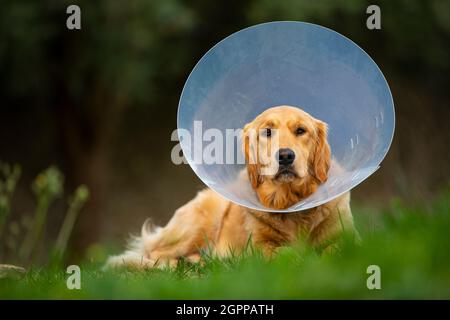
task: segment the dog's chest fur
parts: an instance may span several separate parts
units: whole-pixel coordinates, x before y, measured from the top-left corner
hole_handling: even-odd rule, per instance
[[[216,241],[217,247],[219,252],[230,247],[245,247],[247,242],[251,239],[251,242],[269,252],[278,247],[283,246],[296,241],[301,237],[307,239],[311,231],[325,219],[324,215],[320,207],[311,209],[296,213],[274,213],[250,210],[231,203],[224,215],[217,234]]]

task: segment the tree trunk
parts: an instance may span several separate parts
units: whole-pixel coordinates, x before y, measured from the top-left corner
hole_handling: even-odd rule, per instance
[[[72,192],[79,185],[84,184],[89,188],[90,196],[79,216],[71,238],[71,250],[73,258],[81,258],[90,245],[98,242],[101,231],[102,221],[105,214],[105,202],[108,192],[109,161],[110,143],[125,107],[124,99],[120,97],[111,97],[107,96],[106,90],[102,90],[100,86],[96,86],[92,93],[88,93],[86,99],[91,102],[85,107],[75,107],[67,98],[60,106],[59,120],[62,144],[67,167],[65,173],[67,177],[67,184]]]

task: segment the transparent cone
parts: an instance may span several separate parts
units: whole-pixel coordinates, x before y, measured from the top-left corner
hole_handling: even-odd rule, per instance
[[[326,182],[320,186],[316,192],[290,208],[277,212],[290,212],[308,209],[329,201],[354,187],[366,179],[378,169],[390,146],[393,137],[395,120],[393,100],[387,83],[382,73],[373,60],[359,47],[349,39],[329,29],[313,24],[298,22],[271,22],[250,27],[231,35],[216,45],[202,57],[189,76],[180,98],[178,114],[178,129],[185,129],[194,136],[194,121],[201,121],[202,132],[212,128],[219,130],[225,139],[227,129],[240,129],[263,111],[273,106],[286,105],[297,106],[329,125],[328,141],[331,147],[333,162]],[[205,184],[233,202],[254,209],[273,212],[278,211],[262,206],[249,183],[237,178],[245,167],[244,163],[204,163],[194,160],[195,153],[200,154],[207,143],[200,147],[187,138],[180,141],[184,156],[194,171]],[[223,143],[223,155],[236,154],[236,158],[242,158],[242,149],[238,138],[234,144]]]

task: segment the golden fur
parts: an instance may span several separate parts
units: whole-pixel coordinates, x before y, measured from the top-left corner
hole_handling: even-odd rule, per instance
[[[244,250],[250,238],[253,245],[262,249],[265,254],[270,255],[279,247],[304,239],[314,246],[323,249],[330,248],[343,230],[354,232],[353,220],[350,208],[350,194],[346,193],[323,205],[299,212],[287,213],[266,212],[253,210],[238,205],[225,199],[211,189],[207,189],[198,193],[195,198],[177,210],[172,218],[164,228],[154,228],[145,223],[142,229],[141,236],[134,239],[128,250],[121,255],[110,257],[107,263],[108,267],[126,266],[140,268],[150,268],[166,265],[175,266],[180,258],[195,262],[200,261],[200,250],[209,247],[216,256],[224,257],[232,251]],[[288,208],[313,193],[319,185],[327,180],[327,173],[330,166],[330,148],[327,141],[327,125],[297,108],[286,106],[269,108],[244,127],[244,147],[247,164],[247,176],[242,177],[248,180],[263,205],[269,208],[278,209]],[[278,166],[278,161],[273,155],[271,141],[276,138],[278,142],[277,148],[290,148],[295,154],[295,159],[287,171],[281,175]],[[259,134],[269,129],[274,135],[270,137]],[[257,143],[257,148],[250,137],[252,132]]]

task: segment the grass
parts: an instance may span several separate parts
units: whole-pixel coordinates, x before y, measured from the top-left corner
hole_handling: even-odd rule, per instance
[[[389,210],[381,212],[359,209],[354,209],[354,215],[363,240],[361,245],[356,246],[344,241],[340,250],[332,255],[320,255],[309,247],[298,244],[289,248],[283,248],[273,260],[267,260],[255,251],[222,260],[206,255],[203,265],[182,263],[175,269],[134,272],[129,270],[104,272],[100,271],[102,261],[91,262],[81,266],[81,290],[67,290],[65,269],[36,269],[28,271],[23,278],[0,279],[0,298],[39,299],[240,299],[343,299],[348,298],[365,299],[398,298],[415,299],[450,298],[450,192],[446,191],[428,206],[406,206],[399,201],[394,202]],[[369,290],[365,284],[369,275],[366,271],[369,265],[378,265],[381,269],[381,290]]]

